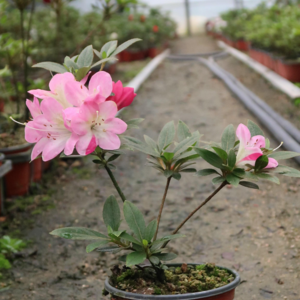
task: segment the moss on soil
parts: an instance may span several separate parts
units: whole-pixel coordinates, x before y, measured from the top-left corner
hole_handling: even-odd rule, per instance
[[[144,294],[161,295],[181,294],[205,291],[221,287],[226,285],[234,280],[234,275],[228,272],[227,270],[216,267],[215,264],[208,263],[201,265],[188,265],[184,264],[180,267],[170,267],[165,271],[166,281],[162,283],[156,280],[154,271],[151,267],[140,269],[123,267],[123,270],[116,267],[112,270],[113,274],[111,277],[111,283],[116,288],[128,292]]]

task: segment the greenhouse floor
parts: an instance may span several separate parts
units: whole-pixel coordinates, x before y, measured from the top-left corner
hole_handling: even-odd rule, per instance
[[[260,190],[251,190],[243,188],[227,188],[197,214],[182,230],[186,238],[173,241],[168,245],[172,250],[179,249],[177,262],[214,262],[219,265],[236,269],[242,277],[242,283],[236,290],[236,300],[265,299],[276,299],[300,300],[299,282],[300,278],[300,203],[299,199],[300,179],[281,177],[281,186],[268,183],[260,184]],[[52,197],[56,198],[57,203],[54,209],[32,217],[35,221],[31,229],[21,229],[24,239],[29,239],[37,251],[32,255],[16,260],[12,269],[11,286],[0,294],[0,299],[11,300],[30,299],[35,300],[60,299],[104,299],[101,295],[105,279],[109,270],[117,261],[117,256],[112,254],[100,255],[96,252],[85,254],[86,243],[52,237],[47,233],[60,226],[71,226],[90,227],[104,232],[105,228],[102,221],[101,212],[105,198],[116,193],[104,170],[96,170],[93,164],[86,163],[90,169],[90,179],[67,180],[55,186],[57,190]],[[133,105],[123,113],[125,119],[137,118],[141,117],[146,119],[141,125],[142,130],[132,130],[131,135],[139,137],[146,134],[155,139],[163,125],[171,120],[183,120],[194,130],[198,130],[204,135],[203,140],[219,140],[225,125],[232,123],[236,126],[241,122],[246,123],[248,118],[259,123],[226,88],[223,83],[214,77],[208,69],[196,62],[178,62],[164,61],[142,87]],[[147,222],[156,216],[166,180],[154,170],[146,168],[146,155],[136,152],[129,152],[117,161],[118,169],[114,172],[128,199],[133,201],[147,216]],[[168,233],[214,189],[208,177],[200,179],[193,175],[187,174],[179,181],[172,180],[161,224],[162,231]],[[218,50],[214,41],[206,36],[177,40],[173,46],[173,53],[192,53],[214,51]],[[277,92],[269,88],[267,93],[264,86],[266,83],[260,81],[261,97],[271,99]],[[234,62],[227,58],[227,69],[241,67]],[[208,167],[204,160],[197,164],[197,169]],[[282,95],[272,99],[280,101]],[[271,145],[276,146],[276,142],[271,139]],[[291,166],[300,167],[291,162]]]

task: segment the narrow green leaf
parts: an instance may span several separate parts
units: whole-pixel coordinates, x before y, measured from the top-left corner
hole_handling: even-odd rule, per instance
[[[273,158],[277,160],[281,160],[288,159],[295,157],[300,156],[300,153],[289,151],[281,151],[279,152],[274,152],[269,155],[268,156],[268,157]]]
[[[187,138],[192,136],[192,135],[188,127],[184,122],[180,121],[179,120],[177,131],[178,141],[180,142],[186,139]]]
[[[180,172],[190,173],[194,173],[198,171],[194,168],[187,168],[185,169],[181,169]]]
[[[275,176],[270,175],[265,173],[256,173],[255,175],[260,179],[262,179],[270,181],[277,184],[281,184],[280,183],[279,179]]]
[[[117,259],[122,262],[126,262],[127,256],[127,254],[121,256]]]
[[[228,156],[226,151],[220,148],[214,147],[212,147],[220,158],[224,161],[227,161]]]
[[[231,169],[234,168],[234,167],[236,163],[236,155],[233,149],[232,148],[229,152],[228,159],[228,165]]]
[[[88,67],[83,67],[79,69],[78,70],[75,75],[75,77],[77,81],[81,81],[86,75],[88,72],[90,68]]]
[[[134,233],[138,238],[141,242],[144,239],[145,235],[146,228],[145,221],[143,215],[137,207],[132,203],[127,200],[126,200],[123,207],[123,211],[124,213],[125,219],[129,227]]]
[[[159,135],[158,140],[158,145],[159,151],[162,151],[165,147],[173,142],[175,135],[175,126],[173,121],[171,121],[164,126]]]
[[[115,160],[121,155],[119,154],[115,154],[111,156],[110,156],[108,160],[108,162],[110,162]]]
[[[78,66],[81,68],[86,67],[90,67],[92,65],[93,59],[93,49],[92,45],[90,45],[88,46],[82,50],[82,51],[79,55],[77,61]]]
[[[173,159],[174,155],[174,153],[168,152],[164,152],[163,155],[167,160],[167,161],[171,161]]]
[[[247,126],[250,132],[252,137],[258,135],[264,136],[264,132],[261,129],[257,124],[250,120],[248,120]]]
[[[111,246],[107,247],[97,248],[97,251],[102,252],[116,253],[121,251],[123,249],[118,247],[118,246]]]
[[[150,148],[155,150],[156,152],[157,148],[157,145],[155,141],[153,139],[146,135],[144,135],[144,137],[145,141]],[[157,152],[158,154],[158,151]]]
[[[107,56],[110,56],[117,47],[118,41],[116,40],[108,42],[101,48],[101,57],[98,57],[101,59],[102,57],[102,53],[105,52]]]
[[[223,162],[221,158],[216,154],[215,153],[205,149],[201,148],[195,148],[195,151],[205,160],[210,164],[215,167],[218,168],[222,169],[223,167]]]
[[[240,168],[237,168],[233,170],[233,173],[235,176],[242,177],[245,175],[245,170]]]
[[[152,256],[148,259],[150,260],[152,264],[157,265],[159,265],[160,261],[158,257],[154,256]]]
[[[157,221],[156,219],[152,221],[151,221],[148,225],[146,229],[145,235],[145,239],[150,243],[153,238],[155,234],[157,227]]]
[[[300,178],[300,171],[298,170],[287,166],[279,165],[278,167],[272,170],[272,172],[280,174],[285,176],[292,177]]]
[[[91,244],[87,245],[86,250],[87,253],[89,253],[103,245],[107,244],[111,241],[107,240],[102,240],[104,241],[98,241]]]
[[[174,171],[170,170],[164,170],[164,176],[168,178],[172,176],[174,173]]]
[[[120,238],[133,243],[140,245],[141,245],[143,244],[132,236],[125,232],[122,232],[120,236]]]
[[[164,237],[159,239],[152,243],[151,248],[151,252],[155,251],[161,248],[164,243],[171,240],[184,237],[186,236],[182,234],[176,234],[172,235],[164,236]]]
[[[223,177],[216,177],[212,179],[212,183],[216,185],[217,184],[219,184],[225,181],[225,178]]]
[[[222,147],[225,151],[229,151],[230,149],[234,147],[235,141],[235,136],[236,138],[234,126],[231,124],[226,127],[224,131],[221,139],[222,143]]]
[[[206,176],[214,174],[222,175],[220,174],[214,169],[204,169],[197,172],[198,177],[199,176]]]
[[[134,38],[134,39],[129,40],[125,42],[119,46],[117,48],[112,54],[111,56],[114,56],[118,54],[129,47],[130,46],[134,43],[139,42],[137,41],[141,41],[142,40],[138,38]]]
[[[31,67],[36,68],[41,68],[58,73],[63,73],[67,72],[67,69],[63,66],[57,63],[51,62],[43,62],[36,64]]]
[[[106,199],[103,209],[103,219],[106,226],[110,226],[111,227],[113,231],[117,231],[120,225],[121,216],[120,211],[120,209],[116,198],[112,195]]]
[[[245,187],[253,189],[259,189],[259,186],[251,182],[245,181],[240,181],[240,182],[239,184]]]
[[[96,231],[92,230],[88,228],[76,227],[67,227],[63,228],[60,228],[52,231],[50,234],[65,238],[66,239],[81,240],[85,240],[108,239],[108,237]]]
[[[67,55],[64,60],[64,63],[67,67],[72,68],[75,70],[79,69],[78,65],[69,57]]]
[[[240,178],[236,176],[233,174],[228,174],[226,177],[227,182],[234,186],[238,186],[240,181]]]
[[[94,162],[93,163],[101,165],[105,165],[104,164],[101,160],[97,159],[92,161]]]
[[[117,58],[113,57],[107,57],[109,58],[102,59],[99,61],[93,64],[90,68],[90,69],[102,64],[108,62],[113,62],[117,61]]]
[[[147,257],[145,252],[133,252],[129,254],[128,254],[126,258],[126,266],[130,267],[131,266],[137,265],[143,262],[144,262]]]
[[[181,178],[181,174],[179,173],[173,173],[173,176],[172,177],[177,180],[179,181]]]
[[[132,119],[128,121],[126,121],[127,126],[127,130],[134,128],[139,128],[139,124],[145,120],[142,118],[134,118],[136,119]]]
[[[193,133],[191,137],[188,137],[176,145],[176,146],[173,151],[174,154],[175,152],[175,157],[176,159],[180,159],[186,157],[186,156],[190,156],[192,151],[187,152],[187,154],[183,155],[181,154],[188,150],[191,146],[200,140],[200,133],[197,131]]]
[[[153,149],[146,144],[135,138],[127,136],[122,137],[122,139],[127,146],[131,148],[135,149],[144,153],[151,155],[151,156],[160,157],[159,153],[158,153]]]
[[[156,257],[162,261],[169,261],[174,259],[178,256],[174,253],[159,253],[155,254]]]

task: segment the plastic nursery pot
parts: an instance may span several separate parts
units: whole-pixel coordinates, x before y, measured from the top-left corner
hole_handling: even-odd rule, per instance
[[[293,82],[299,82],[300,80],[300,63],[294,63],[292,62],[290,63],[286,61],[282,60],[278,60],[278,71],[279,75],[280,75],[288,80],[292,81]]]
[[[4,154],[0,153],[0,215],[2,215],[4,211],[4,198],[5,200],[4,193],[4,182],[3,177],[12,169],[12,165],[10,160],[4,160],[5,158]]]
[[[41,180],[42,176],[43,168],[43,163],[42,158],[36,158],[32,163],[33,167],[32,178],[33,182],[37,182]]]
[[[105,288],[112,296],[112,300],[158,300],[162,299],[167,300],[224,300],[234,300],[235,288],[240,284],[240,278],[239,274],[235,271],[227,268],[217,266],[220,268],[225,269],[235,276],[235,279],[230,283],[225,286],[211,290],[207,291],[192,293],[172,295],[149,295],[139,294],[127,292],[114,288],[110,283],[108,278],[106,279],[105,284]],[[169,264],[166,266],[173,267],[179,267],[183,264]],[[198,264],[192,263],[187,265],[200,265]]]
[[[4,153],[7,159],[12,160],[13,167],[11,171],[5,175],[4,179],[5,185],[6,196],[8,197],[25,195],[28,191],[31,177],[31,172],[30,157],[32,145],[28,143],[23,145],[4,148],[0,149],[0,152]]]
[[[244,40],[237,40],[236,43],[236,48],[241,51],[248,51],[249,49],[249,42],[248,42]]]
[[[133,50],[129,51],[130,50],[123,50],[119,55],[119,60],[122,62],[129,62],[133,61],[140,60],[144,59],[146,56],[146,51],[142,50],[138,50],[134,51]]]
[[[265,51],[261,52],[263,53],[263,64],[268,68],[272,70],[274,69],[274,65],[273,58],[271,54],[271,53]]]
[[[151,47],[153,48],[149,48],[148,52],[148,56],[151,58],[153,58],[160,54],[161,53],[161,49],[157,47]]]
[[[4,105],[5,107],[4,101],[1,97],[0,100],[0,112],[4,112]]]

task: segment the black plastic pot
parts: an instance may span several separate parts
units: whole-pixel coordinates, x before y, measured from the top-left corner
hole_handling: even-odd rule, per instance
[[[112,296],[112,300],[157,300],[161,299],[170,300],[195,300],[199,299],[214,300],[233,300],[234,296],[235,288],[239,285],[240,281],[240,276],[236,271],[223,267],[218,268],[224,269],[228,271],[235,276],[235,280],[225,286],[211,290],[207,291],[193,293],[174,295],[146,295],[127,292],[114,288],[109,282],[109,278],[106,279],[105,284],[105,288]],[[170,264],[166,266],[173,267],[179,267],[183,264]],[[192,263],[187,265],[200,265],[198,264]]]

